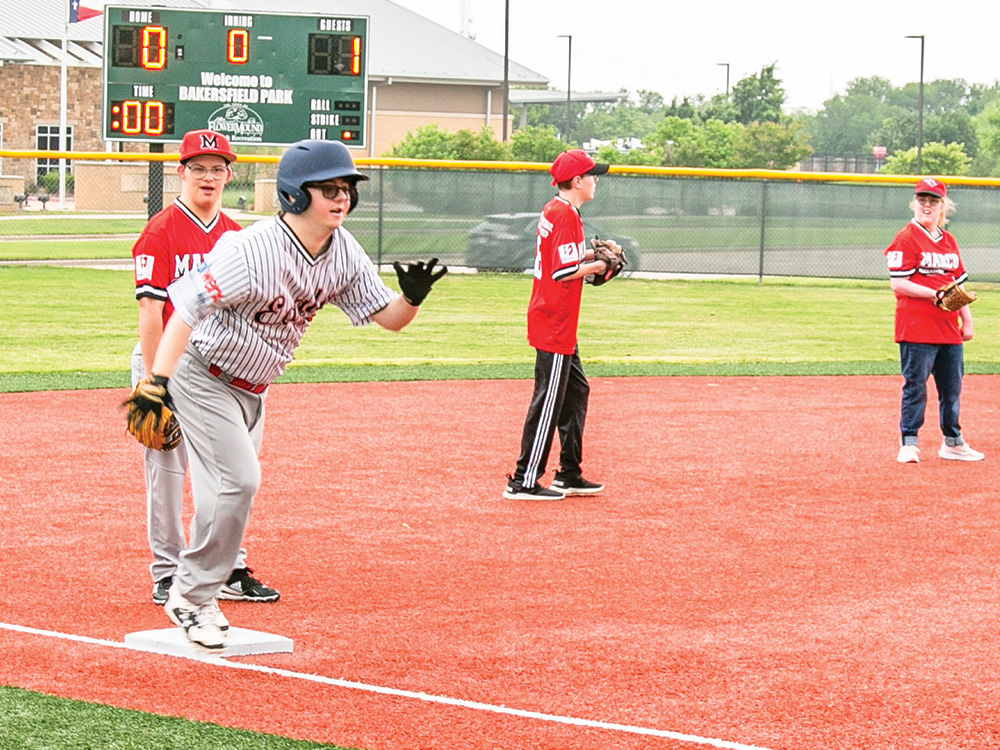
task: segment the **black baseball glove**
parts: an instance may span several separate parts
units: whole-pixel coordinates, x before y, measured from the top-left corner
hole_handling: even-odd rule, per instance
[[[430,292],[433,284],[441,278],[447,271],[447,267],[442,265],[439,271],[433,272],[434,267],[438,259],[433,258],[425,264],[422,260],[411,263],[404,269],[398,260],[393,263],[393,267],[397,275],[401,292],[406,301],[412,306],[419,306]]]

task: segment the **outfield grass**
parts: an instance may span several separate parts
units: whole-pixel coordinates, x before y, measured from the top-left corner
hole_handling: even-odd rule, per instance
[[[586,288],[580,330],[581,354],[590,375],[644,375],[885,374],[897,372],[897,348],[892,339],[894,300],[885,282],[802,280],[659,280],[621,279],[600,289]],[[530,276],[514,274],[447,275],[435,288],[415,323],[401,333],[390,333],[376,326],[352,328],[336,308],[322,311],[309,329],[282,382],[421,379],[530,378],[534,352],[525,343],[524,315],[531,284]],[[0,346],[7,354],[0,363],[0,391],[120,387],[128,385],[128,356],[136,340],[136,309],[130,272],[73,268],[0,266]],[[1000,301],[989,286],[979,286],[980,300],[974,307],[978,336],[965,347],[968,372],[1000,373],[1000,339],[997,335]]]
[[[339,750],[346,750],[338,746],[290,739],[283,737],[221,727],[216,725],[48,696],[10,687],[0,687],[0,748],[24,750],[159,750],[178,748],[210,748],[214,750]]]

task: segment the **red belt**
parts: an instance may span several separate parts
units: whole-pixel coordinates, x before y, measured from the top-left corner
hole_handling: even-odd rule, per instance
[[[255,394],[260,394],[268,388],[268,385],[259,385],[251,383],[241,378],[236,378],[226,375],[218,366],[211,364],[208,369],[211,375],[222,380],[235,387]]]

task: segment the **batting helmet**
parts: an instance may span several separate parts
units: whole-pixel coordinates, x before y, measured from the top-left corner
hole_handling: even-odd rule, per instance
[[[356,182],[370,179],[357,170],[349,150],[343,143],[317,140],[304,140],[292,144],[279,159],[276,181],[277,192],[281,208],[288,213],[299,214],[306,210],[310,202],[310,195],[302,186],[311,183],[316,183],[344,177],[351,185],[349,213],[355,208],[359,199]]]

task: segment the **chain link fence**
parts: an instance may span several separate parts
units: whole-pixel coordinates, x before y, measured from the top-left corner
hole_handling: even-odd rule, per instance
[[[639,275],[791,276],[881,280],[886,274],[882,251],[912,215],[910,208],[914,178],[895,178],[894,182],[871,183],[872,176],[831,175],[826,182],[815,175],[776,173],[774,177],[718,172],[708,176],[681,175],[646,168],[647,173],[614,172],[600,179],[596,198],[581,209],[588,234],[617,239],[627,248],[632,272]],[[542,206],[556,193],[542,165],[472,168],[416,167],[380,160],[359,159],[360,167],[371,179],[359,184],[361,202],[346,224],[376,261],[436,256],[449,265],[488,270],[524,271],[533,264],[536,220]],[[60,214],[84,216],[83,207],[90,213],[149,212],[159,203],[148,196],[148,172],[162,169],[162,205],[171,201],[179,188],[175,163],[108,161],[106,167],[92,168],[93,161],[66,161],[73,165],[72,193],[66,194]],[[958,206],[948,230],[954,232],[971,275],[978,281],[1000,281],[1000,185],[959,179],[949,185],[949,195]],[[277,209],[274,181],[275,157],[240,157],[225,193],[224,206],[230,211],[268,215]],[[10,189],[0,178],[0,217],[46,209],[56,216],[57,199]],[[4,173],[17,173],[16,159],[3,152]]]

